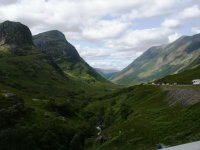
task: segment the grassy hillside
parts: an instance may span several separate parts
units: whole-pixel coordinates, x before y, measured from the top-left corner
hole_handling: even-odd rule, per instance
[[[61,150],[68,149],[80,150],[84,148],[84,141],[93,135],[90,125],[81,115],[81,110],[97,96],[108,92],[113,89],[111,87],[105,86],[90,86],[82,82],[73,81],[63,73],[61,69],[44,54],[39,53],[31,54],[30,55],[22,56],[11,55],[0,58],[0,134],[0,149],[8,150],[31,149],[29,150],[42,149],[46,150],[53,149],[57,149]]]
[[[200,140],[200,128],[198,124],[200,123],[199,117],[200,113],[200,107],[199,103],[191,106],[184,106],[179,103],[170,107],[166,92],[162,89],[158,87],[154,86],[146,86],[142,85],[140,86],[136,86],[125,89],[104,97],[95,102],[91,103],[86,107],[85,106],[85,111],[91,114],[94,114],[93,119],[96,117],[101,119],[104,125],[103,130],[103,134],[107,140],[103,145],[94,144],[92,147],[88,147],[88,149],[111,150],[117,149],[124,150],[133,150],[131,149],[140,150],[155,150],[157,144],[162,143],[166,145],[170,146],[193,141]],[[200,88],[196,89],[200,91]]]
[[[97,96],[111,91],[116,87],[105,84],[96,85],[87,84],[83,81],[73,79],[62,71],[62,69],[47,55],[43,53],[34,46],[33,42],[29,42],[32,36],[29,29],[25,26],[19,23],[11,22],[5,22],[0,25],[0,32],[2,36],[0,39],[0,43],[4,43],[0,47],[0,149],[7,150],[18,150],[25,149],[34,150],[38,149],[49,150],[60,149],[58,150],[71,149],[83,149],[85,139],[93,135],[90,125],[85,121],[80,112],[85,106]],[[20,39],[23,41],[29,40],[24,44],[20,43]]]
[[[156,83],[171,83],[186,84],[192,84],[192,80],[195,79],[200,79],[200,66],[195,66],[197,67],[193,67],[193,68],[182,72],[177,74],[167,76],[161,79],[157,80],[156,79]]]
[[[187,69],[195,65],[200,63],[200,34],[199,34],[192,36],[188,36],[182,37],[172,43],[171,43],[167,45],[151,47],[127,67],[112,77],[111,80],[112,81],[119,84],[136,84],[143,83],[158,79],[163,77],[167,75],[173,74]]]

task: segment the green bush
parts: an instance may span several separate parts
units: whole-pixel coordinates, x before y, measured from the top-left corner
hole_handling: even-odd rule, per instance
[[[57,112],[59,114],[63,116],[70,117],[74,116],[76,112],[75,113],[75,108],[68,102],[61,103],[57,103],[53,100],[50,100],[47,105],[47,108],[51,111]]]
[[[127,119],[127,118],[129,114],[129,106],[127,104],[123,103],[122,103],[120,107],[120,112],[122,119]]]

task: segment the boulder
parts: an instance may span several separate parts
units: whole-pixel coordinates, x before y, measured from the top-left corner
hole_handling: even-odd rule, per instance
[[[102,144],[107,141],[107,139],[104,135],[100,135],[96,138],[95,142],[96,140],[96,143],[101,145]]]

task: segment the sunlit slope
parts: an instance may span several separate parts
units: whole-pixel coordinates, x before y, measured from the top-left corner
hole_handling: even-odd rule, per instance
[[[167,76],[158,80],[156,80],[156,83],[169,83],[174,84],[172,83],[183,84],[192,84],[192,80],[196,79],[200,79],[200,66],[198,66],[200,65],[196,66],[191,69],[189,69],[177,74]]]

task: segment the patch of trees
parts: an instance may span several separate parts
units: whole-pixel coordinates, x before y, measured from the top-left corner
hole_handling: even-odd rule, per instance
[[[87,123],[83,122],[76,128],[70,126],[64,121],[55,116],[51,116],[42,120],[34,119],[38,117],[36,111],[29,111],[33,109],[31,109],[26,107],[22,99],[12,96],[11,99],[0,97],[0,150],[19,150],[23,149],[34,150],[38,149],[47,150],[67,150],[65,149],[72,150],[83,150],[85,145],[85,139],[91,136],[90,127]],[[61,103],[56,103],[54,100],[48,103],[49,108],[55,111],[60,114],[69,116],[74,115],[73,108],[67,102]]]
[[[3,102],[6,104],[1,104],[0,111],[0,129],[14,126],[20,119],[26,116],[29,112],[33,111],[33,109],[26,107],[25,107],[23,99],[20,99],[22,98],[15,96],[17,95],[13,95],[11,96],[6,98],[4,97],[0,97],[1,102]]]
[[[127,119],[127,118],[130,113],[130,109],[128,105],[124,103],[122,103],[120,107],[120,112],[122,120],[123,119]]]
[[[72,104],[68,102],[58,103],[54,101],[56,100],[50,100],[47,105],[47,109],[51,111],[56,112],[61,115],[63,116],[70,117],[74,116],[76,114],[76,110],[72,105]]]
[[[61,121],[55,118],[51,118],[49,121],[45,120],[42,122],[35,122],[35,123],[31,125],[26,124],[28,125],[17,124],[19,125],[13,128],[9,128],[5,129],[0,132],[0,149],[7,150],[19,150],[23,149],[34,150],[38,149],[47,150],[83,150],[84,148],[85,139],[87,138],[87,127],[84,127],[80,129],[75,129],[71,127],[68,126]]]

